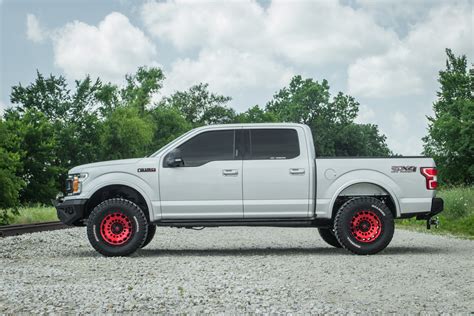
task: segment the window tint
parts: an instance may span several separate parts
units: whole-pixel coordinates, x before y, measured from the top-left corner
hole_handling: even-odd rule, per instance
[[[298,137],[296,130],[292,129],[252,129],[250,132],[250,159],[289,159],[297,157],[300,153]]]
[[[184,166],[188,167],[199,166],[211,161],[224,160],[234,160],[234,130],[226,130],[224,131],[212,131],[199,134],[180,146],[179,145],[184,163]]]

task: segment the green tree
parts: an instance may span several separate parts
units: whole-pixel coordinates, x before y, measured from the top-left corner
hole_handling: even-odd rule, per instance
[[[47,118],[45,114],[34,109],[29,109],[23,112],[15,110],[7,110],[5,114],[5,126],[8,132],[16,137],[16,143],[6,149],[14,153],[20,157],[23,168],[21,174],[22,182],[27,185],[21,192],[21,202],[34,202],[49,203],[51,198],[54,197],[60,188],[58,176],[60,172],[56,159],[56,142],[53,125]]]
[[[171,107],[177,110],[183,114],[186,121],[190,123],[195,127],[204,125],[230,123],[234,121],[236,115],[234,110],[227,105],[232,98],[212,93],[208,89],[208,84],[201,83],[192,87],[186,91],[179,91],[170,96],[163,99],[160,106]]]
[[[440,178],[443,182],[451,184],[472,184],[474,180],[474,71],[472,67],[469,71],[466,55],[456,57],[450,49],[446,49],[447,58],[446,69],[439,72],[440,91],[437,92],[438,99],[433,105],[434,116],[429,116],[428,136],[424,137],[424,154],[434,157],[440,172]]]
[[[237,115],[235,119],[236,122],[243,123],[261,123],[274,122],[278,122],[278,118],[276,114],[272,112],[268,112],[263,109],[262,109],[257,105],[255,105],[244,112]]]
[[[386,135],[380,134],[377,126],[372,124],[361,124],[349,123],[341,127],[336,135],[334,135],[334,142],[335,156],[388,156],[392,154],[386,143]]]
[[[274,114],[278,119],[287,122],[305,123],[311,127],[315,144],[316,151],[319,156],[351,155],[356,156],[387,156],[390,152],[385,142],[385,136],[379,134],[378,129],[372,125],[364,125],[353,123],[357,116],[359,104],[352,96],[345,95],[341,92],[331,98],[330,89],[327,79],[320,82],[310,79],[304,79],[300,76],[294,76],[288,87],[285,87],[276,93],[273,98],[267,105],[266,111]],[[364,146],[356,146],[355,144],[362,145],[362,141]]]
[[[136,108],[128,106],[129,107],[118,107],[107,117],[103,124],[102,131],[100,138],[100,146],[102,149],[103,160],[108,160],[129,158],[136,157],[143,157],[147,155],[153,140],[154,128],[152,121],[149,117],[143,117]]]
[[[19,150],[14,150],[17,152],[12,152],[11,149],[19,145],[19,141],[15,135],[9,131],[3,119],[0,117],[0,225],[8,224],[10,219],[7,211],[11,209],[14,214],[18,214],[19,197],[20,191],[25,184],[19,175],[22,167]]]
[[[161,69],[153,67],[151,68],[143,67],[139,67],[136,73],[131,75],[129,74],[125,76],[127,84],[121,91],[122,100],[124,104],[135,107],[141,115],[145,113],[146,106],[150,105],[152,95],[160,90],[162,86],[162,81],[165,79]]]
[[[184,117],[182,113],[177,110],[173,108],[162,107],[158,106],[151,110],[150,113],[154,128],[153,140],[150,147],[149,153],[155,152],[160,148],[191,129],[192,129],[191,123],[187,122]]]
[[[43,174],[39,174],[34,170],[36,176],[26,181],[27,186],[22,194],[22,202],[48,202],[60,188],[59,183],[63,184],[68,169],[73,166],[100,160],[99,141],[99,136],[101,132],[100,112],[98,108],[105,104],[111,105],[117,98],[107,91],[118,91],[110,85],[103,85],[99,79],[92,81],[88,76],[84,80],[76,81],[73,91],[70,90],[64,77],[51,75],[47,78],[37,72],[37,77],[34,82],[25,87],[20,84],[12,88],[11,101],[15,106],[5,118],[7,122],[12,121],[26,129],[22,137],[33,137],[27,128],[35,122],[41,123],[42,128],[48,125],[48,135],[39,133],[38,137],[48,137],[48,161]],[[29,146],[26,150],[27,155],[25,159],[29,159],[34,162],[43,162],[45,157],[41,157],[46,139],[42,139],[37,143],[25,139],[20,142]],[[49,189],[45,189],[44,185],[50,185]],[[32,172],[26,168],[24,172]],[[50,174],[53,169],[55,174]],[[40,192],[35,190],[41,188]],[[32,193],[33,188],[36,193]]]

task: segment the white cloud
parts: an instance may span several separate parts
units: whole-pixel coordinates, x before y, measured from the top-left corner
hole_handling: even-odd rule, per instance
[[[363,10],[372,16],[378,25],[396,30],[398,32],[405,33],[410,26],[421,20],[425,19],[431,9],[447,2],[444,0],[393,0],[355,0],[355,3]],[[458,1],[456,0],[451,0],[451,2]]]
[[[157,50],[155,46],[140,29],[132,25],[127,17],[120,13],[114,12],[108,15],[96,26],[77,21],[67,24],[63,27],[52,31],[50,37],[53,43],[54,59],[55,65],[62,69],[70,79],[79,79],[89,74],[93,77],[99,77],[105,81],[120,82],[123,78],[124,74],[136,71],[137,67],[144,65],[151,66],[156,65]]]
[[[264,52],[268,55],[282,56],[294,63],[300,64],[319,65],[329,62],[340,62],[345,63],[348,58],[354,58],[371,52],[376,53],[383,51],[397,39],[395,33],[378,26],[369,15],[361,10],[357,10],[334,1],[307,1],[293,2],[274,0],[265,11],[256,1],[251,0],[216,3],[212,2],[197,2],[186,0],[161,2],[149,2],[142,6],[141,15],[148,32],[158,38],[170,41],[177,49],[203,48],[220,49],[227,47],[244,51]]]
[[[435,89],[437,73],[444,63],[445,57],[444,48],[452,48],[456,54],[472,54],[473,33],[472,24],[472,13],[467,2],[454,5],[447,5],[435,8],[430,11],[425,21],[421,21],[410,30],[406,37],[400,40],[385,53],[361,58],[354,62],[348,69],[348,81],[349,93],[359,96],[387,98],[387,97],[413,95],[420,94],[427,90]]]
[[[393,128],[400,131],[405,131],[409,126],[408,127],[409,122],[406,116],[402,113],[398,111],[396,111],[396,112],[392,114],[391,119]]]
[[[373,124],[376,116],[375,111],[371,108],[365,105],[360,105],[358,115],[355,121],[358,123],[365,124]]]
[[[302,2],[272,1],[266,9],[253,0],[218,2],[198,2],[187,0],[168,1],[162,2],[148,2],[141,7],[141,16],[148,33],[155,38],[172,45],[182,54],[187,54],[197,52],[196,57],[188,57],[174,60],[166,73],[168,78],[165,84],[165,93],[177,89],[181,89],[202,81],[210,83],[210,87],[218,92],[233,95],[243,93],[254,93],[258,88],[267,89],[266,94],[271,98],[268,88],[275,91],[288,83],[294,68],[300,67],[305,72],[312,67],[333,63],[347,64],[349,60],[368,53],[379,53],[385,51],[396,39],[395,33],[379,27],[366,12],[331,1]]]
[[[273,1],[268,9],[267,27],[274,45],[274,49],[293,62],[301,64],[320,65],[327,63],[345,63],[351,59],[371,53],[382,52],[396,40],[396,34],[377,25],[366,12],[343,5],[336,1],[308,1],[292,2],[281,0],[283,1]]]
[[[141,15],[148,32],[156,37],[170,41],[174,46],[181,50],[193,48],[210,47],[216,48],[245,46],[245,48],[253,47],[257,49],[264,46],[262,42],[258,43],[264,32],[264,9],[253,0],[214,2],[205,2],[186,0],[176,0],[178,1],[154,2],[146,2],[141,9]]]
[[[387,134],[387,143],[390,149],[396,154],[400,154],[410,156],[414,156],[419,155],[423,152],[423,147],[419,137],[415,135],[411,135],[402,138],[397,136],[396,134]]]
[[[35,15],[31,14],[27,14],[27,18],[26,22],[27,30],[26,35],[27,33],[27,38],[32,41],[38,43],[43,41],[47,35],[40,25],[39,21]]]
[[[178,60],[173,63],[167,77],[163,93],[168,94],[178,90],[186,89],[195,84],[201,82],[209,83],[211,90],[226,95],[233,96],[233,97],[257,87],[263,90],[269,90],[273,91],[287,84],[294,73],[290,68],[283,66],[274,60],[264,55],[256,53],[242,52],[235,49],[207,50],[200,51],[198,58],[194,60],[187,58]]]

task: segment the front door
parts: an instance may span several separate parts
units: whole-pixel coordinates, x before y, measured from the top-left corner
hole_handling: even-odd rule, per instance
[[[245,149],[243,164],[243,182],[244,218],[300,218],[309,216],[310,178],[309,154],[306,148],[304,132],[301,127],[289,128],[244,129]]]
[[[238,149],[236,145],[236,131],[232,129],[224,129],[222,130],[204,131],[179,146],[184,165],[177,167],[170,167],[162,165],[159,176],[162,219],[202,219],[243,218],[242,185],[242,161],[238,154]]]

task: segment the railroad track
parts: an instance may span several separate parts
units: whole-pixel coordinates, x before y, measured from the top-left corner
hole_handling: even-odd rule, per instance
[[[55,221],[53,222],[48,222],[29,224],[12,225],[0,226],[0,237],[16,236],[28,233],[47,231],[71,228],[71,226],[65,225],[59,221]]]

